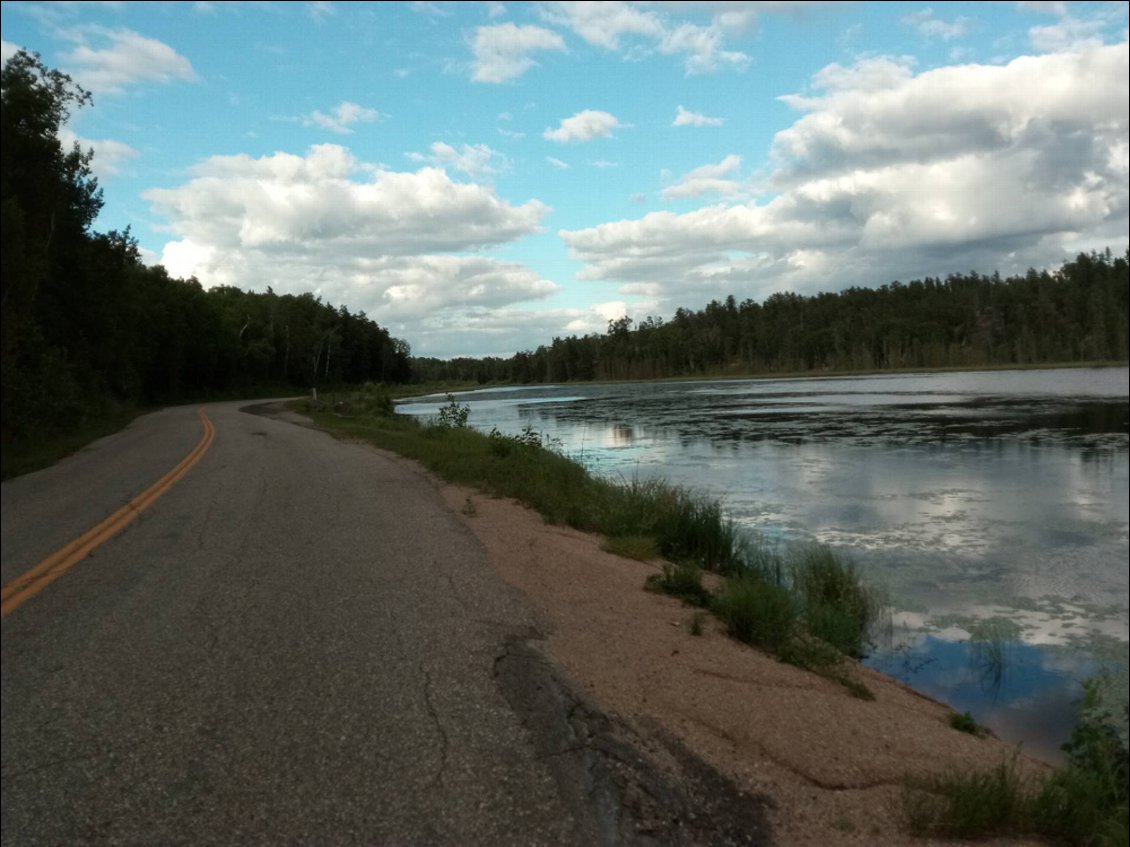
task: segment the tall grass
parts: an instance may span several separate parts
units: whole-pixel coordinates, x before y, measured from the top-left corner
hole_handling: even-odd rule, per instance
[[[1058,843],[1092,847],[1121,847],[1130,841],[1130,770],[1130,755],[1125,738],[1126,718],[1122,719],[1121,730],[1101,708],[1098,681],[1085,682],[1085,698],[1082,713],[1069,741],[1064,746],[1068,765],[1046,777],[1024,779],[1013,758],[986,772],[950,773],[911,783],[904,797],[907,825],[913,834],[969,838],[992,836],[1039,836]]]

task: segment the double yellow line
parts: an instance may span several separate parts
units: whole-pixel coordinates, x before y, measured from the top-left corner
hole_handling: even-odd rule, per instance
[[[120,531],[151,505],[179,480],[198,462],[211,446],[215,433],[213,425],[202,408],[197,411],[204,428],[204,434],[193,450],[172,469],[151,486],[96,526],[47,557],[23,574],[4,586],[0,595],[0,618],[4,617],[41,591],[94,550]]]

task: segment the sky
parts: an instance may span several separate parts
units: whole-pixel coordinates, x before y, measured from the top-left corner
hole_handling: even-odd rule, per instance
[[[1127,250],[1130,196],[1127,3],[528,2],[392,3],[296,2],[2,2],[2,58],[27,48],[92,92],[94,104],[73,114],[62,136],[89,149],[105,201],[96,231],[130,229],[147,261],[204,284],[315,295],[370,317],[422,356],[510,355],[568,335],[603,332],[612,318],[663,317],[728,296],[761,302],[778,291],[810,294],[967,271],[1011,273],[1057,266],[1084,250]]]

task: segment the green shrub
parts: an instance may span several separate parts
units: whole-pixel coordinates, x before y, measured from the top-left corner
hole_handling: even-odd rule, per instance
[[[804,609],[804,617],[808,630],[817,637],[831,644],[847,656],[860,659],[865,653],[871,630],[884,604],[874,591],[866,586],[854,565],[826,546],[820,545],[805,545],[794,550],[792,574],[798,597]]]
[[[950,726],[959,731],[976,736],[980,736],[984,734],[984,730],[976,721],[970,713],[968,711],[961,713],[956,713],[951,714],[949,721]]]
[[[716,596],[712,608],[726,627],[729,634],[740,641],[779,653],[788,646],[797,633],[799,621],[798,608],[792,593],[786,588],[747,573],[729,578]]]
[[[663,565],[660,573],[650,575],[644,584],[651,590],[674,596],[693,606],[705,607],[711,604],[712,595],[702,582],[702,570],[692,563],[672,564],[668,563]]]

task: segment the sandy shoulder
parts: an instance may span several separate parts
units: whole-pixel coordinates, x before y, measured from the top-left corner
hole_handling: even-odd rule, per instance
[[[547,652],[601,707],[644,726],[653,722],[669,731],[749,793],[769,795],[777,805],[771,816],[776,844],[803,845],[925,843],[900,833],[897,820],[904,777],[952,768],[991,767],[1015,751],[993,738],[979,739],[948,727],[950,709],[860,665],[854,670],[877,697],[870,702],[854,698],[842,686],[776,660],[728,638],[712,620],[701,637],[689,634],[690,610],[675,599],[643,591],[644,579],[658,567],[602,552],[599,537],[544,523],[537,513],[511,501],[492,498],[466,488],[448,485],[442,487],[444,498],[486,548],[499,575],[528,596],[547,624]],[[1044,766],[1024,759],[1022,766],[1038,770]]]

